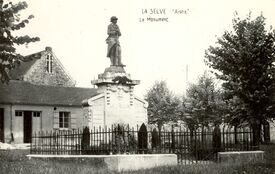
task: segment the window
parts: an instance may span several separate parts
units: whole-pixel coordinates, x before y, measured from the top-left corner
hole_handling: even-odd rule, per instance
[[[15,111],[15,116],[19,117],[23,116],[23,111]]]
[[[46,60],[46,69],[48,73],[52,73],[52,70],[53,58],[51,54],[48,54]]]
[[[40,117],[41,116],[41,112],[39,111],[33,111],[33,117]]]
[[[69,128],[70,122],[70,112],[59,112],[59,128]]]

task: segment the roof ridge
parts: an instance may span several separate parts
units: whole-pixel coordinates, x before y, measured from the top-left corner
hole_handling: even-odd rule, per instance
[[[25,83],[35,86],[47,87],[58,88],[70,88],[85,89],[95,89],[97,88],[82,87],[68,86],[56,86],[52,85],[40,84],[34,84],[28,81],[15,80],[14,79],[10,80],[10,82],[14,83],[12,82],[19,83]]]
[[[34,53],[26,55],[23,57],[28,57],[32,55],[44,52],[46,50],[44,50]]]

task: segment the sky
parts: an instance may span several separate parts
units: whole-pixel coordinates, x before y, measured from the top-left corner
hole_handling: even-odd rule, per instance
[[[76,86],[81,87],[92,87],[91,80],[96,79],[99,74],[104,72],[104,69],[110,66],[110,60],[106,57],[107,51],[107,45],[105,41],[107,37],[107,27],[110,23],[110,16],[117,16],[120,29],[122,34],[120,41],[122,52],[122,63],[126,65],[125,69],[127,73],[131,74],[132,79],[141,81],[141,84],[135,87],[135,94],[142,97],[156,81],[162,80],[166,80],[169,88],[175,93],[180,95],[184,93],[189,83],[195,83],[199,75],[202,75],[204,71],[208,69],[204,63],[205,52],[211,45],[215,45],[217,38],[221,36],[225,30],[232,30],[232,20],[236,10],[242,19],[250,12],[252,12],[252,18],[258,16],[262,13],[266,18],[267,28],[271,25],[275,27],[275,0],[156,0],[118,0],[114,1],[110,0],[103,0],[99,1],[91,0],[27,0],[28,8],[22,12],[22,17],[31,14],[35,16],[25,28],[17,33],[40,37],[41,41],[30,44],[27,46],[21,46],[17,49],[20,54],[27,55],[44,50],[46,46],[50,46],[67,71],[73,78],[76,82]],[[147,18],[164,19],[161,22],[151,21]]]

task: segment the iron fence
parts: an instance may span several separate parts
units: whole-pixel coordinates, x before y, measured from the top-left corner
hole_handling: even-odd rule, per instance
[[[31,146],[31,154],[78,155],[94,155],[129,154],[143,154],[170,153],[177,154],[179,163],[183,163],[185,164],[211,161],[216,159],[217,152],[226,151],[238,151],[257,150],[258,148],[253,146],[252,132],[249,128],[236,130],[228,129],[222,129],[218,128],[205,130],[192,130],[176,128],[172,127],[168,130],[163,129],[159,131],[157,128],[148,129],[144,124],[140,127],[132,128],[128,126],[121,126],[117,125],[110,128],[104,127],[90,129],[86,128],[82,130],[53,131],[47,132],[40,131],[33,134]]]

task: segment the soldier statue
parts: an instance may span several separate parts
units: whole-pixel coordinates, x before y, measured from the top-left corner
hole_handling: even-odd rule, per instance
[[[117,22],[118,18],[114,16],[112,16],[111,19],[111,24],[108,25],[108,32],[107,30],[108,37],[106,40],[107,45],[108,43],[107,57],[109,57],[111,62],[111,66],[124,66],[121,61],[121,49],[119,41],[119,36],[120,38],[121,34],[118,24],[117,26]]]

